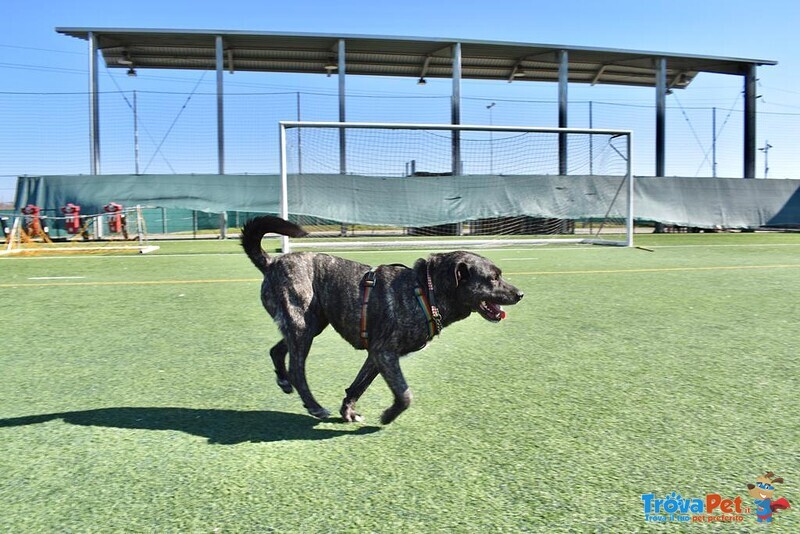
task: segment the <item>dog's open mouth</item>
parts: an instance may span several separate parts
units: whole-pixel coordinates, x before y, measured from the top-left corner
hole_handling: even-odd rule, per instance
[[[500,305],[490,302],[482,301],[478,307],[478,311],[481,316],[487,320],[493,322],[498,322],[506,317],[506,314]]]

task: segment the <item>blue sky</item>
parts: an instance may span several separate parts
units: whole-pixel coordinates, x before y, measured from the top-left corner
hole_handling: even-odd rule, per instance
[[[581,0],[540,1],[406,0],[401,2],[308,0],[280,1],[167,1],[139,0],[135,2],[11,0],[0,0],[0,73],[3,92],[79,92],[87,90],[87,42],[56,34],[54,27],[175,28],[390,35],[491,40],[617,48],[678,53],[777,60],[780,65],[759,68],[759,112],[800,113],[800,2],[784,0],[745,1],[741,0],[679,0],[665,1],[619,0],[612,2]],[[323,76],[261,75],[226,79],[227,90],[312,90],[335,91],[335,86]],[[727,105],[741,89],[740,77],[712,76],[704,79],[702,75],[680,97],[682,105]],[[555,99],[557,95],[550,84],[491,84],[464,80],[463,95],[493,98],[516,97]],[[197,73],[149,72],[131,80],[119,75],[119,88],[189,91],[198,78]],[[654,103],[652,92],[572,85],[569,99],[600,98],[607,101]],[[421,89],[408,80],[362,79],[348,84],[348,89],[365,94],[417,95]],[[428,95],[449,95],[449,83],[430,83],[424,89]],[[0,177],[0,201],[11,197],[12,177]],[[14,134],[7,126],[0,126],[0,143]],[[208,89],[213,88],[213,77],[207,76]]]

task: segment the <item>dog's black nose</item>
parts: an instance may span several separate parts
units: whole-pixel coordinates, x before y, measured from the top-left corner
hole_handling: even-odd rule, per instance
[[[524,297],[524,293],[520,291],[517,294],[517,299],[518,301],[522,299]]]

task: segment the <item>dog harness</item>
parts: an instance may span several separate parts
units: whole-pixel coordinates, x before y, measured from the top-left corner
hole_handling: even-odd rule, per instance
[[[366,273],[362,279],[361,283],[362,291],[361,320],[361,326],[360,335],[363,348],[368,348],[367,315],[368,305],[370,294],[375,284],[376,273],[380,266],[376,266]]]
[[[438,334],[443,329],[442,318],[437,305],[436,306],[435,293],[433,287],[430,271],[430,263],[426,262],[426,270],[428,290],[430,314],[430,320],[432,328],[435,328],[435,333]],[[427,307],[425,310],[427,316]]]
[[[443,329],[442,320],[435,298],[429,267],[427,268],[427,282],[428,288],[427,295],[417,283],[414,291],[416,299],[426,318],[428,325],[428,342]],[[375,285],[375,281],[377,272],[382,266],[376,266],[366,273],[362,279],[361,284],[362,293],[361,304],[360,336],[363,349],[368,349],[369,343],[367,325],[368,305],[371,292]],[[409,267],[401,264],[391,264],[391,266]]]

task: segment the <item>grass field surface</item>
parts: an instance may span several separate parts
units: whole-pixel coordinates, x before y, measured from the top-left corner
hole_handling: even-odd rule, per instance
[[[725,234],[644,236],[636,242],[654,251],[584,246],[483,250],[527,296],[499,325],[474,316],[448,328],[424,350],[401,362],[415,398],[412,407],[393,424],[381,428],[377,419],[392,397],[379,378],[358,403],[366,422],[317,421],[306,414],[297,395],[284,395],[276,386],[267,351],[279,334],[259,303],[259,274],[233,241],[164,243],[153,255],[0,258],[0,309],[2,313],[0,432],[0,532],[603,532],[713,530],[734,532],[760,529],[746,485],[769,470],[786,479],[774,493],[789,500],[793,508],[776,514],[771,532],[800,532],[800,234]],[[334,412],[365,357],[329,330],[316,339],[308,364],[309,382],[319,401]],[[665,499],[674,492],[684,499],[741,498],[741,513],[701,512],[697,524],[646,521],[642,495]],[[425,251],[340,252],[365,263],[410,263]],[[731,522],[708,524],[726,514]]]

